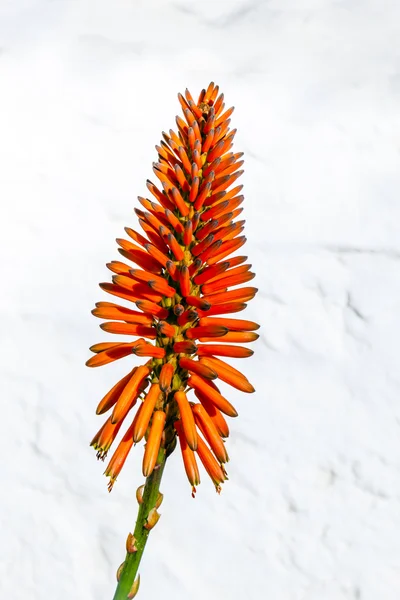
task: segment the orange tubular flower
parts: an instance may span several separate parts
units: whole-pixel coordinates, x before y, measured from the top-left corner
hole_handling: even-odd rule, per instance
[[[194,418],[186,395],[184,391],[179,391],[175,393],[174,397],[177,403],[179,410],[184,434],[189,447],[193,450],[197,450],[197,436]]]
[[[107,266],[112,273],[112,282],[99,284],[102,290],[129,304],[99,301],[91,313],[104,321],[100,326],[104,332],[124,336],[116,342],[102,342],[90,347],[94,355],[85,363],[91,367],[101,366],[129,356],[147,357],[145,365],[128,367],[129,373],[117,382],[98,404],[96,414],[109,413],[107,420],[92,442],[99,458],[104,459],[124,422],[130,422],[105,472],[110,479],[110,491],[134,445],[144,439],[143,475],[147,478],[146,488],[161,476],[166,460],[179,440],[184,466],[193,494],[200,481],[196,453],[219,493],[227,475],[223,465],[228,459],[224,440],[230,432],[224,415],[235,418],[238,412],[212,381],[217,379],[243,392],[253,392],[254,388],[244,375],[219,357],[244,358],[252,355],[253,351],[241,345],[258,339],[256,322],[230,317],[244,309],[257,292],[257,288],[247,285],[255,276],[246,257],[236,253],[246,241],[243,231],[245,221],[236,221],[242,211],[242,186],[236,181],[243,174],[243,154],[231,151],[236,130],[230,130],[230,117],[234,108],[224,111],[224,97],[213,82],[194,101],[188,90],[178,96],[184,117],[176,117],[177,131],[164,132],[152,170],[160,183],[146,182],[151,198],[139,197],[141,208],[135,210],[142,233],[130,228],[124,228],[129,239],[117,238],[118,251],[126,262],[112,261]],[[145,492],[141,501],[153,503],[150,511],[140,510],[144,520],[134,535],[150,530],[158,520],[154,492]],[[124,588],[122,597],[133,597],[134,583],[132,589]],[[129,568],[121,570],[121,580],[125,581]],[[135,405],[140,406],[131,417]]]
[[[189,481],[192,486],[192,496],[194,497],[196,490],[195,486],[200,484],[200,477],[196,460],[194,452],[190,448],[187,443],[180,421],[175,421],[174,426],[178,434],[185,470]]]
[[[143,475],[146,477],[150,476],[156,464],[156,463],[160,448],[162,434],[166,418],[166,414],[162,411],[155,411],[153,415],[152,423],[146,445],[143,460]]]

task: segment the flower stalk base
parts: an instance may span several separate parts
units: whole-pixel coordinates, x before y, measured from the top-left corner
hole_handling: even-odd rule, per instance
[[[156,511],[160,503],[160,496],[159,489],[166,460],[166,453],[164,449],[160,449],[156,467],[146,481],[143,491],[133,536],[128,536],[126,558],[118,573],[118,584],[114,595],[113,600],[130,600],[135,597],[138,590],[138,584],[137,573],[150,531],[158,521],[158,515]]]

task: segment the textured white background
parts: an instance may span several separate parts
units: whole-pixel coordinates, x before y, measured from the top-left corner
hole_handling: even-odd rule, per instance
[[[110,277],[104,263],[118,258],[115,241],[126,225],[135,226],[136,195],[144,195],[161,130],[172,127],[179,109],[176,94],[187,86],[196,94],[213,79],[219,83],[229,103],[235,104],[236,150],[245,152],[247,253],[257,272],[258,295],[245,314],[263,325],[254,357],[240,364],[257,389],[257,395],[228,394],[240,414],[231,424],[229,480],[219,498],[206,477],[192,501],[178,452],[169,460],[162,487],[165,497],[160,522],[152,534],[141,570],[141,598],[251,600],[397,600],[400,596],[400,456],[399,449],[400,169],[400,5],[398,0],[143,1],[133,0],[0,0],[0,126],[1,386],[0,597],[9,600],[111,600],[115,584],[115,572],[124,555],[124,541],[136,514],[134,491],[140,483],[141,446],[133,451],[111,495],[89,442],[103,421],[93,414],[98,400],[126,370],[126,361],[93,371],[83,367],[91,344],[105,339],[90,311],[95,301],[108,299],[96,285]]]

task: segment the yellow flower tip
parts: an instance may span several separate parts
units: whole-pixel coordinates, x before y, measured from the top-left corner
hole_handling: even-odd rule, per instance
[[[215,486],[217,487],[224,482],[226,478],[225,473],[207,445],[199,435],[198,440],[198,445],[197,452],[200,459],[204,467],[211,479]]]
[[[184,466],[188,480],[194,490],[195,490],[195,486],[200,484],[200,477],[198,468],[194,452],[191,449],[188,445],[186,438],[184,434],[182,425],[181,421],[177,421],[173,424],[178,435]]]
[[[104,460],[107,455],[108,451],[116,437],[123,422],[116,424],[112,424],[110,417],[103,425],[92,440],[91,444],[97,452],[97,458],[104,461]]]
[[[110,494],[116,481],[116,478],[111,478],[108,483],[107,486],[108,491]]]
[[[96,456],[97,460],[101,460],[103,463],[108,453],[107,451],[99,450],[96,454]]]

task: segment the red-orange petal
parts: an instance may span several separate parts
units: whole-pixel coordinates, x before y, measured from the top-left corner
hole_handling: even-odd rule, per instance
[[[168,309],[164,308],[153,302],[146,300],[137,300],[136,303],[137,307],[143,311],[144,313],[148,313],[156,316],[161,319],[165,319],[168,317],[169,313]]]
[[[168,391],[171,385],[172,379],[175,372],[175,366],[171,363],[163,363],[160,373],[159,380],[160,389],[164,392]]]
[[[229,277],[223,278],[219,281],[215,281],[211,283],[203,285],[201,289],[202,293],[206,294],[211,294],[216,292],[224,288],[243,284],[251,280],[255,277],[255,274],[251,272],[245,272],[240,274]]]
[[[176,332],[176,330],[175,326],[165,321],[159,321],[158,326],[157,324],[157,329],[160,334],[167,337],[174,337]]]
[[[212,326],[198,327],[194,327],[186,330],[186,336],[190,339],[197,339],[208,336],[213,337],[220,337],[225,335],[229,331],[225,327],[210,325]]]
[[[135,302],[140,299],[136,293],[113,283],[104,282],[99,284],[100,288],[110,294],[127,300],[133,302]]]
[[[110,416],[107,420],[96,434],[90,444],[97,452],[97,457],[102,460],[107,456],[108,451],[116,437],[122,424],[122,421],[116,424],[112,423]]]
[[[194,277],[194,282],[198,285],[202,284],[218,276],[228,269],[230,265],[229,261],[225,261],[225,262],[214,265],[215,266],[205,268],[204,270]]]
[[[151,272],[138,269],[130,269],[129,274],[132,278],[138,282],[145,283],[147,284],[150,281],[157,281],[165,284],[165,279]]]
[[[189,296],[190,294],[191,289],[191,285],[188,267],[186,265],[182,265],[179,272],[179,281],[181,293],[183,297]]]
[[[198,361],[193,360],[187,357],[180,357],[179,362],[181,367],[201,376],[206,379],[214,379],[218,376],[216,372],[209,366]]]
[[[149,180],[148,181],[147,179],[146,184],[149,190],[158,200],[163,207],[170,210],[174,210],[174,205],[168,198],[166,194],[162,192]]]
[[[97,415],[103,414],[113,407],[117,401],[125,386],[133,374],[134,371],[131,371],[116,383],[102,399],[99,403],[96,410]],[[134,370],[138,369],[135,366]]]
[[[208,264],[212,265],[222,260],[230,254],[240,248],[246,241],[246,236],[241,236],[232,240],[224,241],[217,253],[216,253],[208,260]]]
[[[186,217],[189,213],[189,209],[184,200],[181,194],[177,188],[176,187],[172,187],[171,193],[173,200],[175,204],[182,216]]]
[[[200,484],[200,476],[194,452],[191,449],[188,445],[185,435],[184,435],[181,421],[177,421],[173,424],[177,432],[179,441],[186,474],[191,485],[195,486]]]
[[[207,311],[210,307],[211,306],[209,302],[197,296],[194,296],[190,295],[185,298],[186,301],[189,306],[193,306],[197,308],[202,310]]]
[[[223,105],[224,95],[222,92],[216,100],[214,106],[216,116],[218,116],[218,115],[223,109],[224,103]]]
[[[166,414],[162,410],[154,411],[149,436],[146,444],[143,462],[143,466],[142,470],[145,477],[149,477],[153,471],[156,464],[161,442],[162,435],[166,418]]]
[[[127,356],[132,353],[132,350],[135,344],[135,342],[127,344],[119,344],[103,351],[93,356],[86,362],[86,366],[91,367],[95,367],[102,366],[109,363],[119,359]]]
[[[113,410],[111,417],[112,423],[116,423],[124,419],[126,415],[132,406],[132,402],[136,400],[141,382],[149,375],[150,369],[146,366],[139,366],[126,385],[117,402]]]
[[[191,164],[185,149],[181,146],[180,146],[178,150],[179,152],[179,156],[182,162],[183,168],[185,169],[186,173],[190,175],[191,173]]]
[[[249,343],[254,341],[258,339],[259,335],[253,332],[229,331],[225,335],[218,337],[218,342],[243,343]],[[205,336],[200,338],[199,337],[199,341],[204,342],[214,341],[214,337],[209,336]]]
[[[251,331],[259,329],[260,326],[254,322],[242,319],[221,318],[217,317],[206,317],[208,316],[200,318],[199,326],[218,325],[225,327],[231,331]]]
[[[176,232],[179,234],[183,233],[184,229],[181,223],[174,214],[170,210],[166,210],[165,213],[166,216],[168,221]]]
[[[174,353],[178,354],[182,353],[187,354],[192,354],[196,353],[197,349],[197,347],[195,343],[189,340],[187,341],[175,342],[174,346],[173,344],[173,349]]]
[[[183,241],[185,246],[189,246],[191,244],[192,238],[192,233],[193,229],[192,224],[192,220],[188,220],[185,225],[183,237]]]
[[[247,305],[241,302],[226,302],[212,306],[206,311],[199,310],[198,313],[199,317],[209,316],[216,315],[233,313],[243,311]]]
[[[231,268],[231,259],[226,259],[229,263],[229,269],[223,273],[218,277],[214,277],[206,283],[214,283],[214,282],[234,276],[242,274],[249,271],[252,265],[250,264],[241,265],[234,267],[236,268]],[[219,264],[225,264],[223,263],[216,263]]]
[[[222,361],[220,361],[214,357],[201,357],[201,362],[213,369],[217,372],[219,378],[223,381],[241,391],[248,393],[254,393],[254,388],[244,375],[235,369],[234,369]]]
[[[198,194],[199,189],[200,181],[199,177],[196,176],[192,178],[192,182],[190,191],[189,196],[189,201],[193,203],[196,199]],[[198,171],[197,163],[193,163],[196,167]]]
[[[232,290],[227,292],[220,293],[216,293],[204,296],[203,299],[209,302],[213,306],[219,304],[233,301],[244,302],[252,299],[256,294],[259,288],[251,287],[244,287],[236,290]]]
[[[255,353],[251,350],[240,346],[219,344],[201,344],[197,346],[197,352],[199,356],[214,356],[212,355],[221,356],[239,358],[244,358],[252,356]]]
[[[211,386],[210,383],[205,380],[196,374],[192,374],[187,381],[187,385],[194,388],[202,393],[220,410],[225,414],[232,417],[236,417],[238,414],[233,405]]]
[[[121,343],[117,341],[113,341],[115,342],[101,342],[93,345],[88,349],[92,352],[97,354],[98,353],[108,350],[117,346],[121,346]]]
[[[180,327],[182,327],[188,323],[195,321],[198,317],[198,313],[196,309],[191,308],[185,311],[178,317],[177,322]]]
[[[187,442],[189,446],[192,450],[196,450],[197,446],[197,436],[195,424],[193,414],[185,392],[179,391],[174,394],[174,397],[178,405],[183,429]]]
[[[118,250],[124,257],[139,265],[142,269],[156,273],[156,274],[161,272],[161,268],[157,261],[152,258],[147,252],[137,247],[129,248],[127,243],[123,245]]]
[[[219,226],[219,220],[217,219],[212,219],[204,225],[197,229],[196,232],[195,236],[196,238],[199,242],[203,240]]]
[[[150,388],[142,404],[140,414],[136,420],[132,432],[132,438],[135,443],[139,442],[144,436],[148,427],[149,423],[158,399],[160,394],[160,387],[158,383],[153,383]]]
[[[133,428],[133,422],[126,432],[121,441],[117,447],[104,473],[107,476],[111,478],[108,485],[108,490],[111,492],[113,486],[121,470],[133,445],[133,440],[132,436]]]
[[[139,324],[135,324],[127,323],[117,321],[115,322],[106,322],[101,324],[100,327],[105,331],[110,333],[135,336],[136,335],[146,337],[152,339],[156,338],[156,328]]]
[[[148,243],[150,244],[146,244],[146,247],[145,247],[147,251],[161,266],[165,267],[168,260],[168,256],[166,255],[157,248],[152,244]]]
[[[184,253],[182,248],[177,241],[174,235],[170,233],[167,237],[167,241],[168,245],[171,249],[176,259],[176,260],[181,261],[184,257]]]
[[[96,304],[96,308],[92,310],[92,314],[100,318],[116,320],[121,320],[126,322],[147,325],[151,325],[153,321],[152,315],[141,313],[143,312],[135,311],[112,303],[100,302]]]
[[[220,463],[224,463],[230,461],[226,450],[225,445],[216,427],[204,407],[200,404],[196,404],[191,407],[197,425],[207,441],[216,457]]]
[[[210,233],[200,242],[194,245],[191,250],[192,254],[197,257],[197,256],[201,256],[209,246],[214,243],[215,239],[215,235],[212,233]]]
[[[112,262],[106,264],[107,268],[109,268],[113,273],[120,274],[129,275],[130,270],[130,266],[123,263],[119,261],[110,261]]]
[[[168,285],[165,281],[161,283],[157,280],[150,280],[148,283],[151,289],[165,297],[171,298],[175,295],[176,291],[173,287]],[[155,301],[154,298],[153,301]]]
[[[154,291],[154,292],[145,284],[139,283],[134,280],[130,276],[118,275],[114,275],[112,278],[113,283],[119,287],[127,290],[129,294],[130,294],[137,299],[146,299],[155,302],[159,302],[163,299],[163,295]]]
[[[160,359],[165,357],[166,353],[165,349],[161,347],[148,343],[142,338],[136,342],[132,351],[136,355],[140,357],[151,357]]]
[[[229,428],[227,423],[220,410],[203,394],[199,390],[195,390],[195,394],[197,398],[198,398],[212,420],[220,436],[225,438],[229,437]]]
[[[205,469],[215,485],[218,492],[220,492],[220,484],[224,482],[227,478],[223,470],[214,457],[212,453],[200,436],[198,438],[198,444],[197,453]]]

